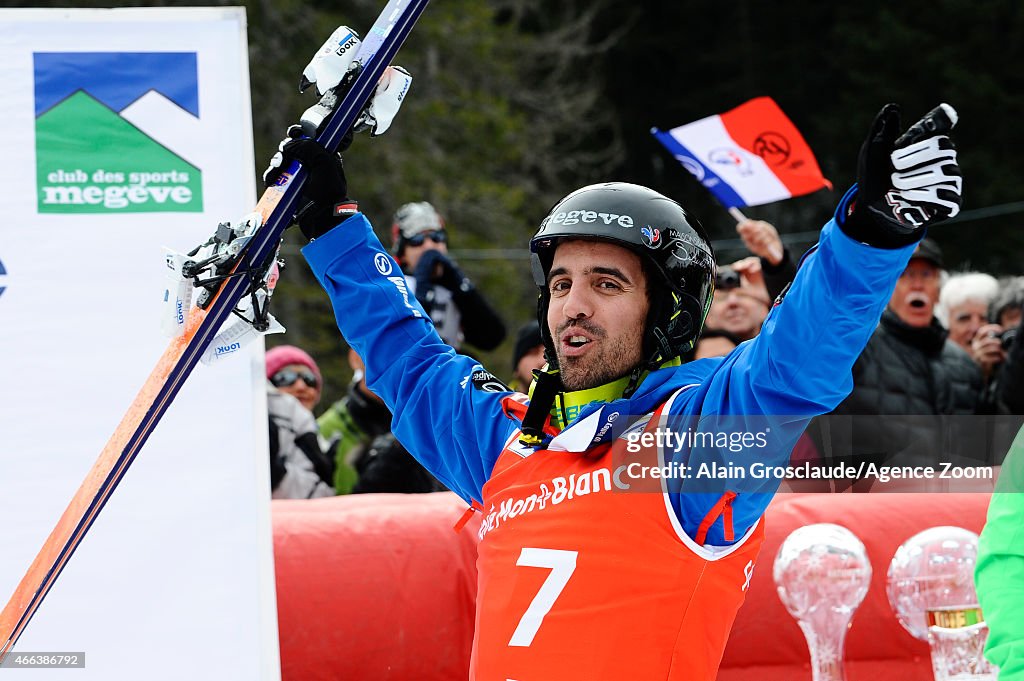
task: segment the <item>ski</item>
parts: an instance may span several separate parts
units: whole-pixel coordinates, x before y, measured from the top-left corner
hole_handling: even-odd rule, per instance
[[[221,255],[217,276],[205,281],[198,306],[192,307],[178,335],[173,338],[0,614],[0,663],[13,648],[109,498],[184,383],[246,294],[253,297],[253,321],[263,322],[269,279],[276,279],[276,257],[282,236],[295,214],[305,176],[300,164],[294,162],[261,196],[254,213],[244,219],[241,232],[217,228],[224,241],[214,244]],[[429,0],[389,0],[356,52],[357,68],[351,69],[338,87],[330,90],[303,117],[304,130],[327,148],[335,150],[355,123],[365,121],[364,110],[385,70],[406,39]]]

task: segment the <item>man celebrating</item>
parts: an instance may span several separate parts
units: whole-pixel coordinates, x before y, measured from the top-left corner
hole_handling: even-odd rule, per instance
[[[719,493],[695,492],[685,475],[656,481],[651,494],[623,493],[645,487],[628,472],[672,465],[678,471],[710,462],[782,464],[809,418],[833,409],[851,389],[850,368],[865,345],[926,226],[959,212],[961,178],[947,133],[955,122],[955,111],[943,104],[900,137],[899,108],[888,104],[876,119],[859,158],[859,188],[847,193],[785,297],[772,308],[759,335],[727,356],[679,364],[698,336],[713,295],[714,256],[702,226],[675,202],[647,188],[623,183],[596,184],[571,193],[552,209],[531,242],[534,276],[540,290],[539,319],[549,362],[528,396],[503,390],[481,366],[442,343],[420,306],[395,285],[392,261],[361,214],[344,221],[299,219],[304,235],[315,240],[302,251],[332,300],[341,332],[365,359],[368,384],[394,410],[393,432],[434,475],[482,512],[477,613],[471,679],[714,679],[730,627],[744,596],[764,532],[760,520],[778,480],[752,485],[736,476]],[[723,414],[749,430],[768,420],[781,426],[761,447],[729,436],[729,447],[697,446],[680,436],[670,448],[647,444],[667,416],[702,425]],[[288,142],[282,150],[312,170],[306,197],[327,207],[347,199],[345,176],[314,141]]]

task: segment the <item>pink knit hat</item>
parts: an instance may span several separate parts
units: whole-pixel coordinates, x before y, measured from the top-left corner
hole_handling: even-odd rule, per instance
[[[309,368],[317,378],[318,383],[322,385],[322,376],[316,363],[309,354],[297,347],[289,345],[285,345],[272,348],[266,351],[266,378],[270,378],[284,367],[293,364],[303,365]]]

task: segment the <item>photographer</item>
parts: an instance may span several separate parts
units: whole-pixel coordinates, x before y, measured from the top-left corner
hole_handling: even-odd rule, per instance
[[[942,286],[938,304],[935,309],[935,316],[949,331],[949,339],[968,351],[988,376],[991,367],[988,349],[980,354],[976,353],[972,347],[972,342],[978,334],[979,329],[988,324],[990,306],[1000,290],[999,283],[991,275],[979,272],[962,272],[950,276]]]
[[[986,338],[976,337],[974,343],[987,346],[997,342],[1005,360],[996,369],[995,385],[992,390],[1000,411],[1012,414],[1024,414],[1024,345],[1017,337],[1024,307],[1024,277],[1015,277],[1006,282],[999,294],[992,303],[990,318],[994,323],[979,330],[979,335],[986,334]]]
[[[760,262],[757,257],[749,257],[727,266],[718,266],[715,277],[715,290],[712,304],[705,323],[706,327],[720,330],[728,333],[742,341],[748,340],[757,336],[771,306],[771,300],[766,288]]]

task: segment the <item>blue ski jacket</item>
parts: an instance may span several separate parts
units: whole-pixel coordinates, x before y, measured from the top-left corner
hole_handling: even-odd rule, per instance
[[[674,395],[670,413],[701,429],[743,431],[762,435],[756,441],[748,438],[736,447],[677,446],[671,457],[694,474],[702,463],[733,471],[732,533],[719,520],[707,531],[705,544],[723,546],[738,541],[762,516],[780,480],[753,478],[751,464],[785,467],[794,444],[811,417],[832,411],[852,389],[851,368],[868,341],[915,246],[888,250],[849,239],[833,219],[823,228],[818,245],[807,254],[789,291],[774,305],[757,337],[740,345],[726,357],[700,360],[650,373],[632,397],[584,409],[563,434],[588,420],[588,436],[623,414],[638,416],[651,413]],[[303,254],[330,297],[341,333],[365,361],[367,386],[384,400],[393,413],[393,433],[426,468],[464,500],[482,502],[482,490],[500,453],[521,424],[502,407],[512,392],[495,388],[481,364],[444,344],[406,284],[405,277],[375,235],[368,220],[359,213],[302,249]],[[721,494],[679,478],[668,481],[666,492],[682,528],[692,537]],[[853,189],[841,203],[838,216],[855,193]],[[743,480],[734,472],[738,467],[748,473]]]

